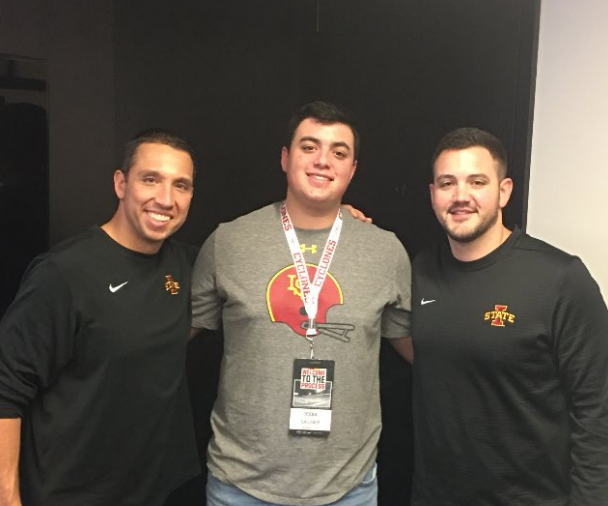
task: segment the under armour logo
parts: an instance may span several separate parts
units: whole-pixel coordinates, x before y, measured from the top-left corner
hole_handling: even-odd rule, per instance
[[[317,252],[317,246],[315,245],[314,244],[309,247],[307,247],[305,243],[301,243],[303,244],[300,244],[300,249],[302,253],[305,253],[306,251],[310,251],[311,254],[316,254]]]

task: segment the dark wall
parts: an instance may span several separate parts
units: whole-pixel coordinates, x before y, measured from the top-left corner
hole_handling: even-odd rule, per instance
[[[63,0],[49,3],[48,36],[50,139],[50,193],[51,243],[57,242],[85,228],[110,218],[116,206],[112,184],[114,161],[113,153],[115,120],[113,87],[114,69],[112,36],[113,18],[112,2],[105,0]]]
[[[47,39],[48,17],[49,10],[47,0],[3,0],[0,4],[0,53],[26,56],[33,58],[45,58],[48,54]]]

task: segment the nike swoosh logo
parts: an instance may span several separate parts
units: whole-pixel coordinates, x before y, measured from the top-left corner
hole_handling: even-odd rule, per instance
[[[114,293],[119,290],[123,287],[128,283],[128,281],[114,287],[113,287],[111,283],[109,286],[109,290],[113,293]]]
[[[424,305],[435,302],[436,301],[435,299],[431,300],[426,300],[423,298],[422,297],[421,304],[422,305]]]

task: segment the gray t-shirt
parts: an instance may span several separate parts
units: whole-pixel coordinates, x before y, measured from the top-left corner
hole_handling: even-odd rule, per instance
[[[223,321],[225,340],[218,397],[211,416],[214,435],[208,450],[208,467],[215,476],[264,501],[295,505],[329,504],[359,484],[376,458],[376,447],[381,428],[378,374],[380,335],[391,339],[410,335],[410,264],[405,250],[394,234],[355,220],[345,212],[342,232],[327,278],[320,295],[317,322],[326,324],[328,329],[314,339],[315,358],[335,361],[332,425],[329,437],[299,437],[288,434],[294,358],[309,358],[310,352],[301,324],[305,317],[293,262],[281,224],[279,204],[273,204],[218,227],[203,245],[195,266],[193,280],[193,327],[216,329]],[[296,230],[306,262],[315,265],[319,263],[329,230]]]

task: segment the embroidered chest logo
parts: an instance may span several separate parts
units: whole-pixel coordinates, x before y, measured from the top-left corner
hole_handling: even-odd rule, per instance
[[[270,281],[266,290],[266,301],[270,320],[275,323],[282,323],[288,325],[297,336],[305,336],[308,323],[308,319],[302,300],[302,288],[293,264],[279,271]],[[316,329],[322,334],[346,342],[350,341],[349,331],[354,330],[355,326],[347,323],[340,323],[328,321],[328,311],[333,306],[344,304],[342,289],[337,281],[329,271],[319,297],[319,303],[316,321]],[[306,263],[309,276],[313,280],[318,267],[312,264]]]
[[[165,287],[166,291],[170,292],[171,295],[175,295],[179,293],[180,287],[179,283],[173,279],[171,275],[166,275],[165,278],[166,278]]]
[[[500,305],[498,304],[494,306],[494,310],[486,312],[484,316],[484,321],[490,321],[492,326],[501,327],[506,327],[505,323],[514,324],[516,316],[513,314],[507,311],[508,305]]]

